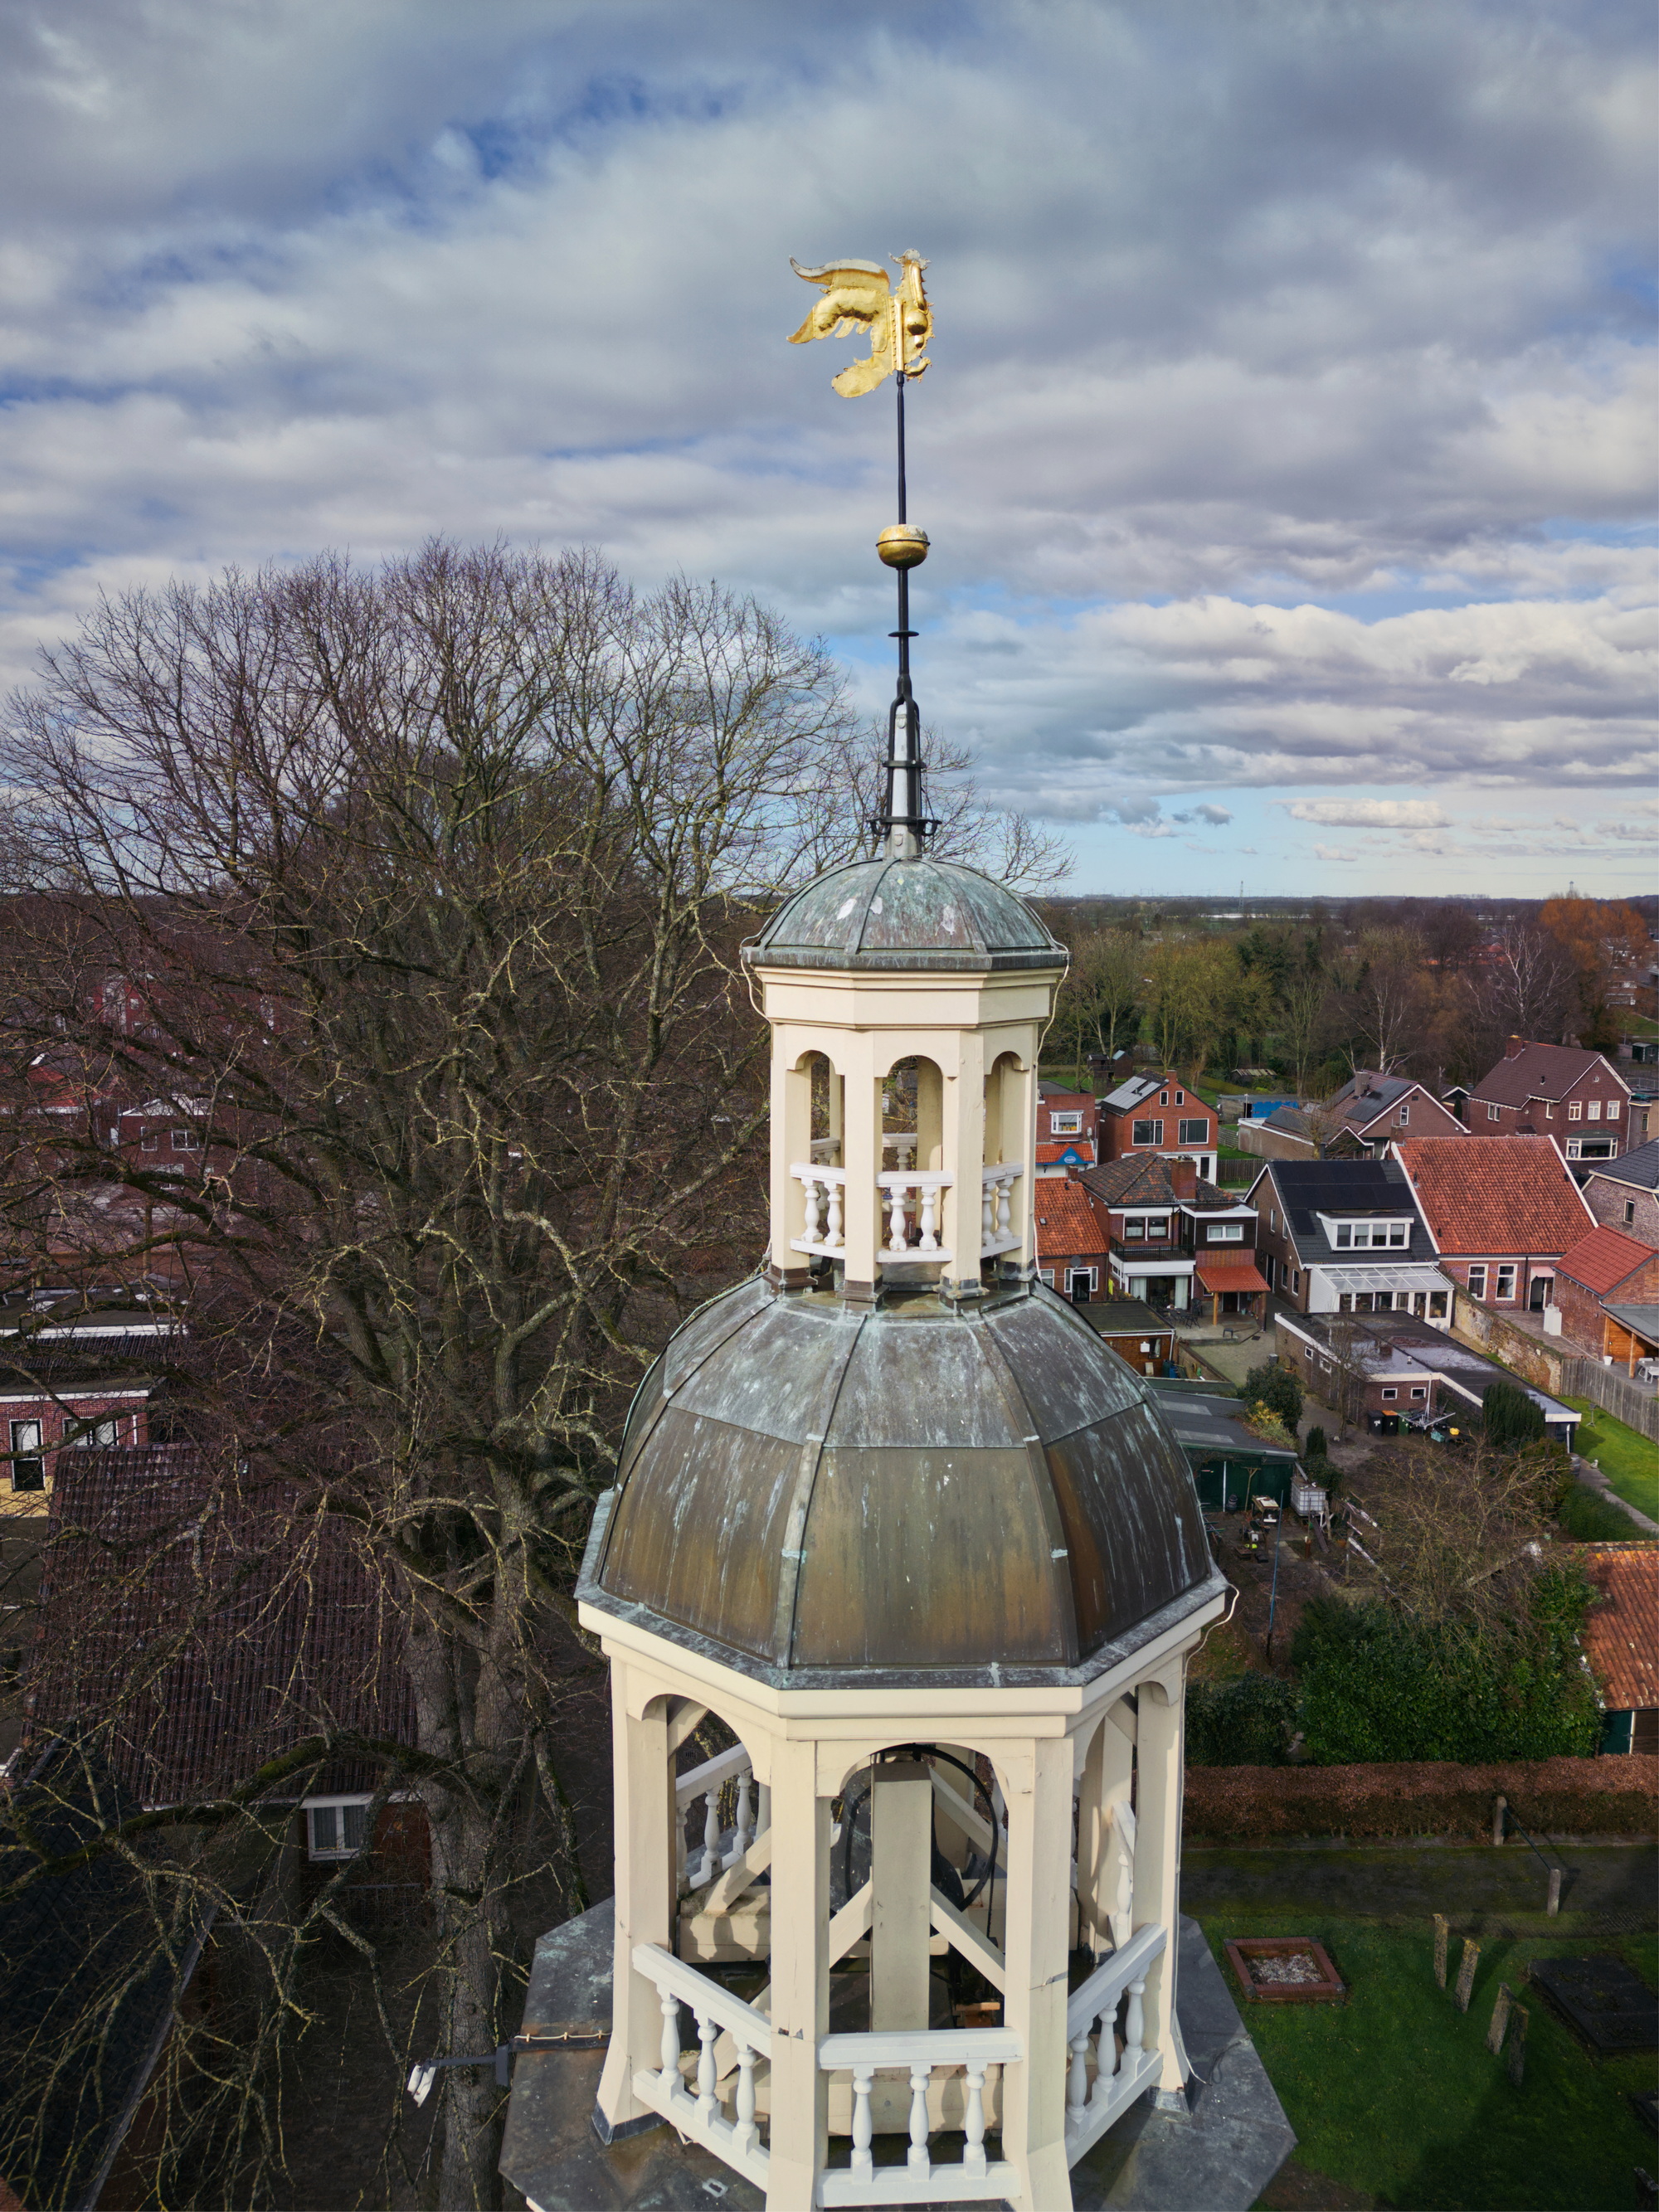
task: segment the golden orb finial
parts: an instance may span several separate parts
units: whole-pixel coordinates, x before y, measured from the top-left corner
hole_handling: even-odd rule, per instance
[[[886,526],[878,535],[877,547],[878,556],[884,564],[895,569],[906,570],[920,565],[927,556],[931,545],[927,532],[906,522]]]

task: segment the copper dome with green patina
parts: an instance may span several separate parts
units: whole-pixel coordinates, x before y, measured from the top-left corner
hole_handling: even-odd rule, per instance
[[[788,900],[744,951],[749,963],[762,967],[981,972],[1064,967],[1068,956],[1024,901],[975,869],[942,860],[881,858],[851,864],[821,876]]]

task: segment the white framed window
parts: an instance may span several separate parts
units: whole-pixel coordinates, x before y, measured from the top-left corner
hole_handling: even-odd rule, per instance
[[[1039,1269],[1039,1279],[1045,1285],[1052,1288],[1054,1284],[1054,1271],[1051,1268]]]
[[[1179,1123],[1179,1142],[1183,1145],[1204,1146],[1207,1143],[1209,1135],[1208,1122],[1201,1118],[1182,1119]]]
[[[1546,1102],[1544,1107],[1545,1118],[1553,1120],[1555,1112],[1553,1102]]]
[[[1144,1220],[1127,1218],[1123,1224],[1122,1235],[1125,1242],[1144,1241],[1146,1231]]]
[[[108,1448],[119,1446],[121,1423],[119,1416],[106,1416],[87,1423],[81,1431],[68,1439],[71,1446],[77,1448]]]
[[[199,1131],[189,1127],[174,1126],[169,1130],[170,1149],[176,1152],[189,1152],[202,1150],[202,1138]]]
[[[12,1420],[9,1425],[11,1488],[16,1492],[39,1492],[44,1490],[43,1431],[39,1419]]]
[[[1495,1302],[1512,1302],[1516,1293],[1516,1268],[1514,1264],[1498,1265],[1496,1271]]]
[[[1489,1103],[1486,1109],[1488,1121],[1492,1122],[1497,1122],[1500,1119],[1501,1109],[1498,1104]]]
[[[1429,1295],[1429,1317],[1432,1319],[1443,1319],[1447,1316],[1448,1294],[1445,1291],[1431,1291]]]
[[[1577,1102],[1570,1102],[1568,1107],[1567,1118],[1570,1122],[1578,1122],[1582,1117],[1582,1105]]]
[[[1593,1098],[1587,1102],[1586,1118],[1591,1121],[1598,1121],[1601,1117],[1601,1101],[1598,1098]]]
[[[1623,1218],[1626,1225],[1630,1225],[1634,1224],[1636,1208],[1634,1200],[1627,1200],[1624,1202]]]
[[[1168,1106],[1170,1103],[1170,1091],[1166,1089],[1159,1092],[1159,1106]]]
[[[368,1841],[368,1809],[371,1799],[366,1795],[307,1801],[304,1807],[307,1821],[307,1856],[313,1861],[336,1861],[354,1858],[366,1848]]]
[[[1614,1121],[1620,1117],[1620,1101],[1615,1097],[1606,1101],[1606,1118],[1609,1121]]]
[[[1270,1213],[1270,1232],[1276,1235],[1279,1230],[1279,1218],[1276,1210],[1272,1210]]]
[[[1170,1225],[1168,1216],[1147,1219],[1146,1224],[1148,1241],[1168,1241]]]
[[[1080,1110],[1051,1112],[1049,1118],[1051,1133],[1055,1136],[1079,1134],[1082,1128],[1082,1115]]]
[[[1138,1119],[1132,1123],[1132,1143],[1137,1146],[1154,1146],[1163,1143],[1164,1124],[1162,1119]]]
[[[1207,1241],[1212,1243],[1242,1243],[1243,1239],[1243,1223],[1212,1223],[1207,1229]]]
[[[1470,1295],[1479,1299],[1484,1299],[1486,1295],[1487,1271],[1484,1264],[1471,1265],[1468,1273],[1468,1288]]]
[[[1292,1285],[1293,1294],[1299,1295],[1301,1288],[1301,1275],[1300,1271],[1296,1271],[1293,1275]]]
[[[1075,1302],[1092,1299],[1096,1290],[1097,1272],[1094,1267],[1079,1268],[1074,1267],[1067,1271],[1067,1295]]]
[[[146,1152],[158,1152],[161,1149],[161,1131],[153,1129],[143,1131],[141,1139],[142,1150]]]
[[[1591,1138],[1567,1139],[1565,1148],[1567,1159],[1604,1159],[1614,1157],[1616,1139],[1604,1134]]]
[[[1353,1310],[1353,1298],[1352,1293],[1339,1293],[1339,1304],[1338,1310],[1340,1313],[1351,1313]]]
[[[1381,1391],[1381,1396],[1383,1401],[1395,1401],[1397,1397],[1397,1389],[1394,1387],[1383,1387]]]
[[[1175,1094],[1175,1103],[1178,1108],[1185,1103],[1184,1091],[1177,1090]]]
[[[1422,1401],[1425,1399],[1427,1394],[1426,1386],[1411,1386],[1409,1395],[1412,1401]]]
[[[1313,1356],[1312,1346],[1304,1346],[1304,1360],[1311,1362]]]

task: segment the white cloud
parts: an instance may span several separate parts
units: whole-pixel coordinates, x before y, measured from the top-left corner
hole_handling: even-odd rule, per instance
[[[1353,864],[1360,858],[1358,853],[1348,849],[1316,843],[1314,849],[1316,855],[1321,861],[1329,863]]]
[[[1326,826],[1415,830],[1444,827],[1447,818],[1438,804],[1431,801],[1352,799],[1281,801],[1294,819]]]

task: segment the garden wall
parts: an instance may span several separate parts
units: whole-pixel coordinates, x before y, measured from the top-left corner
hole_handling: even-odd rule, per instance
[[[1251,1842],[1304,1836],[1344,1835],[1352,1839],[1416,1835],[1490,1839],[1494,1797],[1504,1793],[1516,1820],[1534,1835],[1654,1835],[1659,1832],[1659,1756],[1624,1756],[1466,1766],[1448,1763],[1382,1764],[1314,1767],[1189,1767],[1186,1778],[1184,1834],[1189,1842]]]

